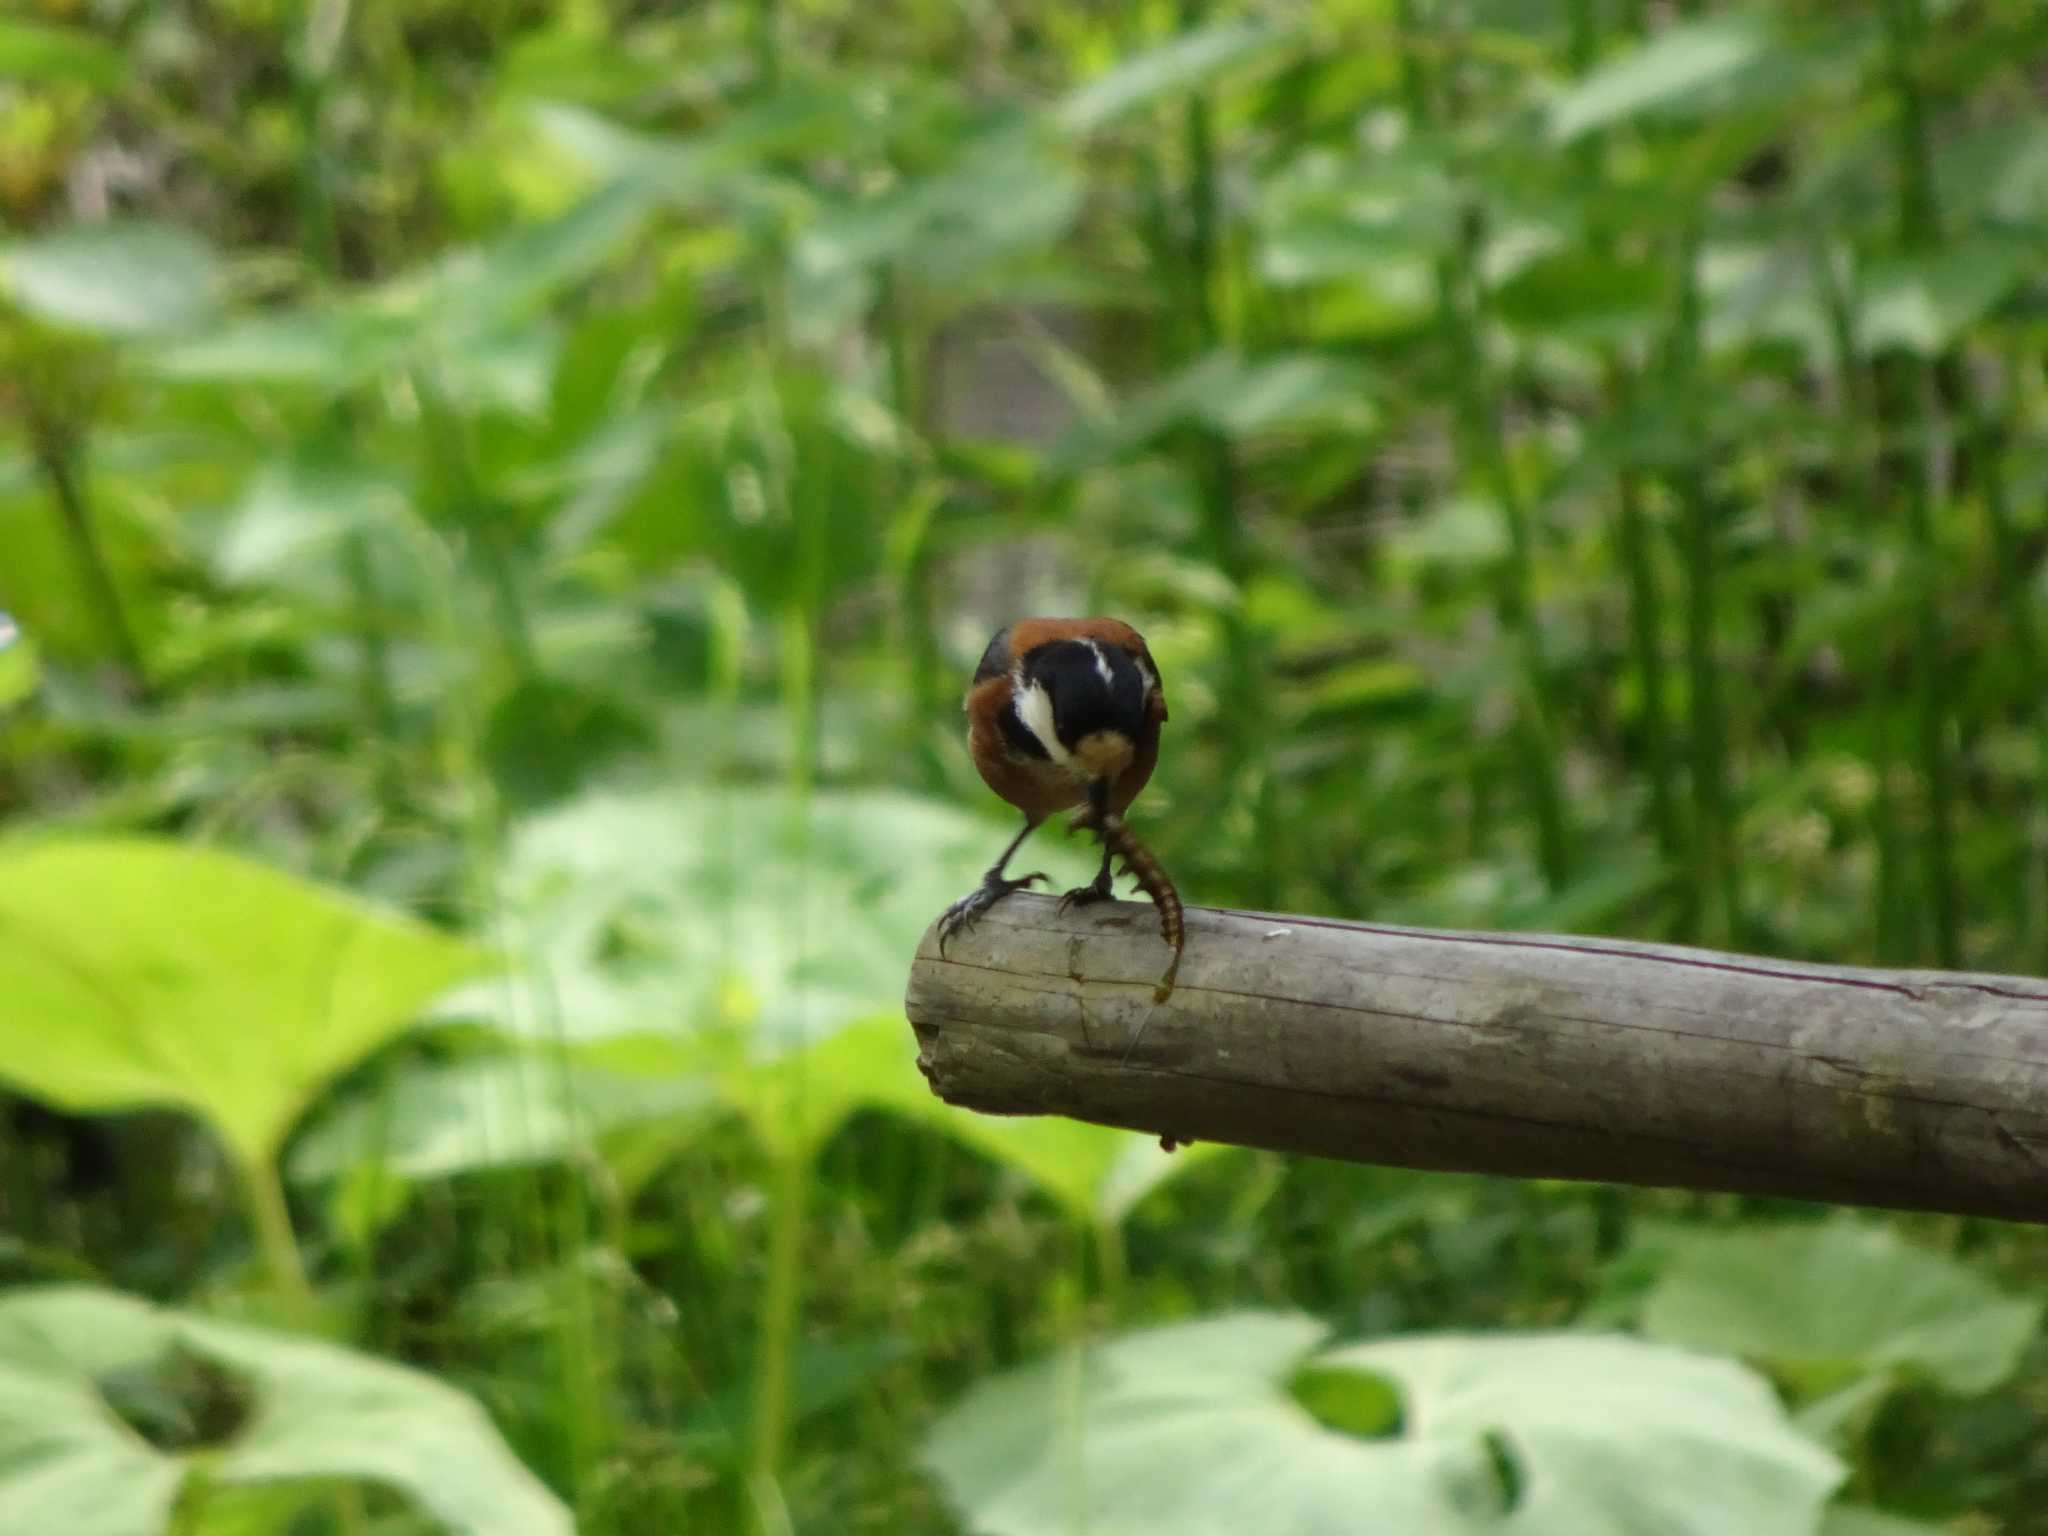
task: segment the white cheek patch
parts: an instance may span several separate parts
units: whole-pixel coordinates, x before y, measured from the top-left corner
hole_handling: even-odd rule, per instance
[[[1043,687],[1035,683],[1025,683],[1020,674],[1013,677],[1013,707],[1018,718],[1035,739],[1045,748],[1051,760],[1063,766],[1072,766],[1072,756],[1058,738],[1051,701]]]

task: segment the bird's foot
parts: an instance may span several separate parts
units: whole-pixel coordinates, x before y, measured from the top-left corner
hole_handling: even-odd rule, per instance
[[[1059,897],[1056,906],[1057,911],[1064,912],[1071,908],[1115,899],[1109,872],[1105,872],[1091,884],[1070,889]]]
[[[1042,872],[1034,872],[1015,878],[1002,878],[991,870],[977,888],[948,907],[938,921],[939,952],[943,958],[946,943],[950,938],[979,919],[987,910],[1004,897],[1037,882],[1049,882],[1049,877]]]

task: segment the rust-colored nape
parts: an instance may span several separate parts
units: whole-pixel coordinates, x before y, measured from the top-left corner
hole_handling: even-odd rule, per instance
[[[1152,899],[1159,913],[1161,936],[1174,952],[1169,965],[1156,984],[1153,995],[1155,1003],[1164,1003],[1172,994],[1185,943],[1184,911],[1178,892],[1155,856],[1145,847],[1118,813],[1106,810],[1099,819],[1092,808],[1074,819],[1074,828],[1096,830],[1106,847],[1124,862],[1123,874],[1135,877],[1141,889]]]

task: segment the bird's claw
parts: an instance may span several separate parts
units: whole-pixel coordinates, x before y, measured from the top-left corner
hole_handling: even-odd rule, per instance
[[[975,890],[951,904],[941,915],[938,922],[939,955],[944,956],[946,942],[953,936],[979,919],[988,909],[1005,896],[1038,882],[1051,883],[1045,872],[1034,872],[1014,878],[999,878],[991,872]]]
[[[1061,895],[1056,904],[1056,911],[1063,913],[1071,908],[1115,899],[1110,879],[1104,878],[1091,884],[1071,889]]]

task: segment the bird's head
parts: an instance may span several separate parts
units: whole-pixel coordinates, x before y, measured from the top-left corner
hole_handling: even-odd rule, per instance
[[[1027,636],[1029,647],[1015,653],[1012,674],[1013,706],[1020,721],[1051,759],[1089,781],[1112,778],[1131,766],[1160,686],[1149,657],[1132,631],[1135,647],[1101,635],[1075,632]]]

